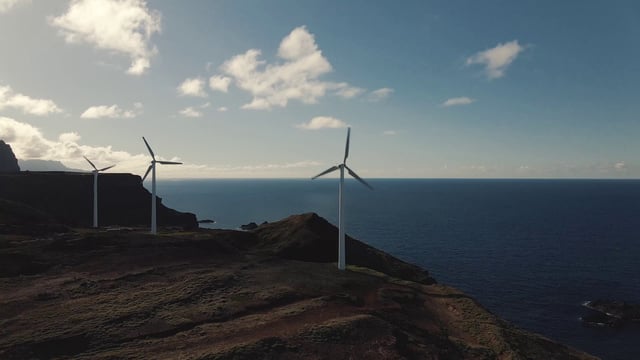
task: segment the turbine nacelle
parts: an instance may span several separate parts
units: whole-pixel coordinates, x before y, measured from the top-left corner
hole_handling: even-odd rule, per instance
[[[369,184],[363,179],[359,176],[350,168],[346,165],[346,161],[348,157],[349,153],[350,137],[350,128],[348,128],[346,143],[345,149],[345,153],[343,163],[333,166],[317,175],[311,178],[312,180],[340,169],[346,169],[350,176],[351,176],[357,180],[369,189],[373,190],[373,187]]]
[[[167,165],[177,165],[182,164],[182,162],[164,161],[160,160],[156,160],[155,155],[153,151],[148,143],[144,137],[142,137],[145,144],[152,158],[151,162],[144,175],[142,178],[143,183],[144,181],[150,172],[155,166],[156,163]]]
[[[93,173],[97,173],[102,172],[114,167],[116,165],[112,165],[104,168],[99,169],[85,156],[83,156],[86,161],[92,166],[94,170],[90,171]]]

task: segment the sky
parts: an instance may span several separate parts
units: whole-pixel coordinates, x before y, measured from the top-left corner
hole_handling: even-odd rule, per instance
[[[90,170],[83,155],[100,167],[117,164],[111,171],[143,175],[151,159],[141,138],[145,136],[158,158],[185,164],[158,166],[159,178],[308,178],[342,161],[347,128],[351,126],[351,144],[348,165],[365,178],[640,178],[640,117],[640,1],[490,1],[245,0],[189,1],[153,0],[0,0],[0,138],[10,144],[19,159],[58,160],[70,168]]]

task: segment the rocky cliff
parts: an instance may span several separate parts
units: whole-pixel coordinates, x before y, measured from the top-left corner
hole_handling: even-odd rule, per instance
[[[70,226],[88,227],[92,225],[93,213],[93,175],[89,173],[55,172],[23,172],[11,174],[7,173],[0,174],[0,199],[21,203],[48,214],[58,222]],[[98,183],[99,225],[104,226],[110,225],[131,226],[149,226],[150,218],[151,194],[142,186],[140,177],[132,174],[106,173],[100,174]],[[190,229],[198,227],[195,215],[190,213],[182,213],[166,207],[159,200],[157,208],[158,223],[160,227],[167,226],[177,226]]]
[[[347,271],[338,271],[333,261],[336,248],[336,228],[314,214],[305,214],[258,227],[255,231],[209,230],[169,233],[158,236],[133,232],[71,232],[38,240],[22,236],[0,236],[0,359],[45,358],[104,359],[137,358],[251,359],[595,359],[589,355],[537,335],[516,328],[496,317],[467,295],[452,288],[434,283],[427,272],[350,238]]]
[[[17,160],[9,144],[7,144],[2,140],[0,140],[0,173],[15,173],[20,171],[19,165]]]

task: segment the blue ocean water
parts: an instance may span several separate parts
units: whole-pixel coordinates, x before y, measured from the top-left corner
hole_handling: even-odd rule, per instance
[[[606,359],[640,359],[640,325],[617,329],[583,327],[578,319],[584,312],[581,302],[602,297],[640,303],[640,181],[596,180],[408,180],[375,179],[370,181],[376,191],[370,191],[353,180],[346,181],[346,211],[347,233],[395,256],[428,269],[439,282],[454,286],[473,296],[492,312],[522,328],[539,333]],[[158,182],[158,193],[168,207],[196,213],[200,219],[215,219],[214,227],[235,228],[247,222],[274,221],[295,213],[314,212],[337,224],[337,179],[296,180],[187,180]]]

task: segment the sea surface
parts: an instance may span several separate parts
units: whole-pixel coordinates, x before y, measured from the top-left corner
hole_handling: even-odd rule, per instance
[[[425,268],[440,282],[460,289],[471,295],[492,312],[520,327],[570,345],[606,359],[640,359],[640,324],[618,329],[584,327],[578,318],[586,312],[581,305],[584,301],[600,298],[640,302],[640,180],[421,180],[372,179],[373,192],[352,180],[346,181],[346,232],[352,236],[397,257]],[[315,212],[337,225],[337,179],[300,180],[184,180],[158,181],[158,194],[167,206],[197,214],[199,219],[214,219],[216,228],[236,228],[248,222],[275,221],[292,214]]]

